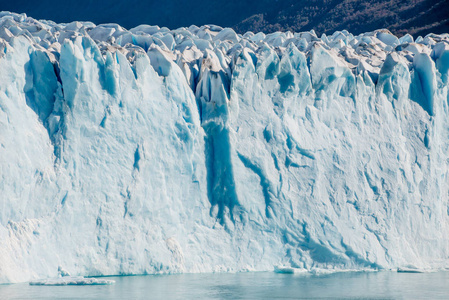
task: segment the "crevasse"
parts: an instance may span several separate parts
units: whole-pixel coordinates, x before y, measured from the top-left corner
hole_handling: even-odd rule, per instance
[[[449,267],[448,217],[449,110],[449,34],[413,38],[408,35],[398,38],[384,29],[355,36],[345,31],[319,37],[314,32],[237,34],[231,29],[210,25],[172,30],[146,25],[127,30],[116,24],[96,25],[87,21],[59,24],[3,11],[0,15],[0,283],[24,281],[55,276],[60,265],[75,275],[95,275],[270,270],[279,265],[310,270],[383,269],[403,268],[442,269]]]

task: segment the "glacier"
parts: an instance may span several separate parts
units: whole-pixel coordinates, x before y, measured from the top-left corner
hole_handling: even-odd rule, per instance
[[[128,30],[116,24],[96,25],[90,22],[57,23],[8,12],[0,12],[0,284],[55,277],[60,266],[76,276],[256,271],[279,269],[304,270],[387,270],[394,269],[439,270],[449,268],[449,91],[449,34],[396,37],[384,29],[355,36],[345,30],[318,37],[314,31],[237,34],[231,29],[210,25],[174,29],[144,25]]]

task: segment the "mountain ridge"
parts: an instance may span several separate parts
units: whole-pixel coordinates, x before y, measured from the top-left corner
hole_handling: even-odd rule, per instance
[[[75,3],[46,0],[35,2],[21,0],[12,2],[0,0],[0,10],[5,10],[24,13],[38,19],[50,19],[60,23],[68,23],[72,21],[91,21],[97,24],[106,23],[117,23],[129,29],[142,24],[148,24],[168,27],[172,29],[193,25],[214,24],[226,27],[231,27],[239,33],[243,33],[247,31],[271,33],[277,31],[307,31],[314,29],[319,35],[323,33],[330,34],[338,30],[346,29],[355,34],[374,30],[380,28],[385,28],[397,35],[412,34],[415,38],[419,35],[423,36],[429,33],[440,33],[449,32],[449,7],[446,0],[416,0],[412,1],[396,0],[387,1],[373,0],[327,0],[299,1],[288,0],[268,1],[264,0],[254,3],[248,0],[238,1],[211,0],[213,1],[199,0],[194,4],[176,0],[170,0],[159,3],[151,1],[143,1],[131,0],[125,3],[117,0],[108,2],[87,0],[80,0]]]

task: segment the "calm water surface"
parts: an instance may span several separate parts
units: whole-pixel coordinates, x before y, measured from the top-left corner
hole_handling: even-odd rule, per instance
[[[171,299],[340,299],[449,299],[449,272],[423,273],[370,272],[370,273],[357,272],[322,275],[309,275],[279,274],[271,272],[253,273],[221,274],[192,274],[144,276],[112,277],[108,278],[116,281],[114,285],[104,286],[31,286],[26,283],[22,284],[0,285],[0,299]]]

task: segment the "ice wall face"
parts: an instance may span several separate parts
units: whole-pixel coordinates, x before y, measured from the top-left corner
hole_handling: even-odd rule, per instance
[[[376,269],[406,267],[439,269],[448,267],[448,194],[449,128],[448,119],[449,35],[432,35],[415,40],[409,35],[399,39],[383,30],[354,36],[345,31],[318,38],[314,32],[236,35],[232,30],[213,26],[181,28],[176,30],[143,25],[128,31],[115,24],[97,25],[90,23],[55,24],[5,12],[0,15],[0,282],[16,282],[56,275],[59,265],[74,275],[141,274],[153,273],[270,270],[278,264],[307,269]]]

